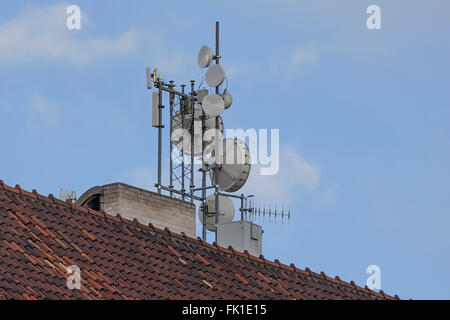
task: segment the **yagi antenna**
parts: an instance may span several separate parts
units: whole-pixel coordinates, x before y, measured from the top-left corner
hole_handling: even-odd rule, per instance
[[[250,207],[245,210],[251,213],[249,218],[250,221],[254,221],[257,217],[259,221],[265,222],[266,216],[270,222],[272,218],[275,222],[281,218],[282,223],[286,218],[289,224],[290,222],[290,216],[291,218],[290,208],[285,209],[283,205],[281,211],[277,209],[277,207],[272,208],[272,205],[269,205],[269,208],[267,209],[265,204],[256,206],[255,207],[254,202],[250,203]]]

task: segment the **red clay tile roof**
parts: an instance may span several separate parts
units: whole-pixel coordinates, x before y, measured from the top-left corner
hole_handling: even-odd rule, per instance
[[[0,181],[0,299],[397,299],[380,292],[376,292],[336,278],[330,278],[323,273],[317,274],[308,269],[304,270],[282,264],[277,260],[271,262],[262,256],[258,257],[224,248],[182,235],[174,234],[167,229],[163,230],[154,227],[141,225],[137,220],[131,221],[116,217],[55,199],[51,194],[47,197],[41,196],[34,190],[30,193],[17,186],[13,189]],[[81,289],[67,289],[67,267],[77,265],[81,271]]]

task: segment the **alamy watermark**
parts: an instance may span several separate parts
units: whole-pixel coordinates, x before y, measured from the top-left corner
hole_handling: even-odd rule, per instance
[[[71,265],[66,269],[66,273],[69,274],[66,283],[67,288],[71,290],[77,289],[78,291],[81,287],[81,272],[80,268],[76,265]]]
[[[369,30],[380,30],[381,28],[381,8],[377,5],[371,5],[367,8],[366,13],[370,15],[367,19],[366,24],[366,25]]]
[[[258,129],[251,128],[246,130],[242,129],[225,129],[225,136],[220,130],[212,129],[206,130],[203,135],[200,131],[194,131],[194,149],[202,145],[202,135],[206,146],[203,159],[200,154],[197,154],[194,150],[194,164],[198,165],[202,165],[203,161],[211,164],[215,162],[219,164],[239,164],[248,163],[253,165],[258,164],[261,175],[274,175],[278,173],[280,164],[280,160],[279,129],[270,129],[270,142],[269,139],[269,129]],[[180,154],[180,150],[184,151],[186,155],[189,155],[191,151],[191,135],[189,130],[180,128],[174,130],[171,135],[171,139],[176,148],[173,149],[171,157],[175,163],[180,164],[182,160]],[[235,148],[230,148],[222,142],[223,135],[227,138],[233,138],[245,142],[248,147],[249,154],[246,158],[243,153],[237,153]],[[184,164],[190,164],[190,156],[184,156]],[[220,158],[214,159],[214,154],[225,154],[225,156]],[[219,140],[219,143],[214,142]]]
[[[377,265],[371,265],[367,267],[366,272],[368,274],[370,274],[366,282],[366,285],[372,290],[380,290],[381,288],[381,270],[379,266]]]
[[[79,6],[75,5],[69,5],[66,10],[66,12],[69,16],[66,21],[66,27],[70,30],[77,30],[81,29],[81,10]]]

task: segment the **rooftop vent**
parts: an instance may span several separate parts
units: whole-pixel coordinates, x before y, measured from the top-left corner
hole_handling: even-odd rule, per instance
[[[88,207],[95,210],[99,210],[103,209],[107,214],[115,215],[119,214],[124,218],[132,220],[135,218],[141,223],[146,225],[150,223],[157,227],[162,228],[168,227],[172,231],[176,233],[184,232],[188,236],[195,237],[196,232],[195,228],[196,224],[195,217],[195,205],[191,203],[152,192],[122,183],[114,183],[106,185],[93,187],[82,195],[76,203],[81,206],[87,204]]]

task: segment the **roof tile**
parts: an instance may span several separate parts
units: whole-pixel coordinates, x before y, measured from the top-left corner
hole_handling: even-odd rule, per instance
[[[256,258],[245,251],[241,253],[232,248],[225,248],[180,234],[176,234],[168,229],[159,229],[151,224],[145,226],[136,221],[130,221],[118,215],[114,217],[104,212],[77,206],[70,202],[62,202],[51,195],[47,198],[34,191],[30,193],[19,186],[12,188],[0,181],[0,234],[4,237],[0,244],[0,273],[9,281],[0,281],[0,298],[31,299],[57,298],[68,299],[263,299],[398,299],[382,292],[378,293],[345,282],[338,278],[332,279],[324,274],[313,273],[308,268],[304,271],[292,264],[288,267],[276,259],[272,262],[261,256]],[[66,285],[67,268],[76,264],[81,270],[82,285],[80,290],[69,290]],[[173,263],[175,258],[181,263]]]

